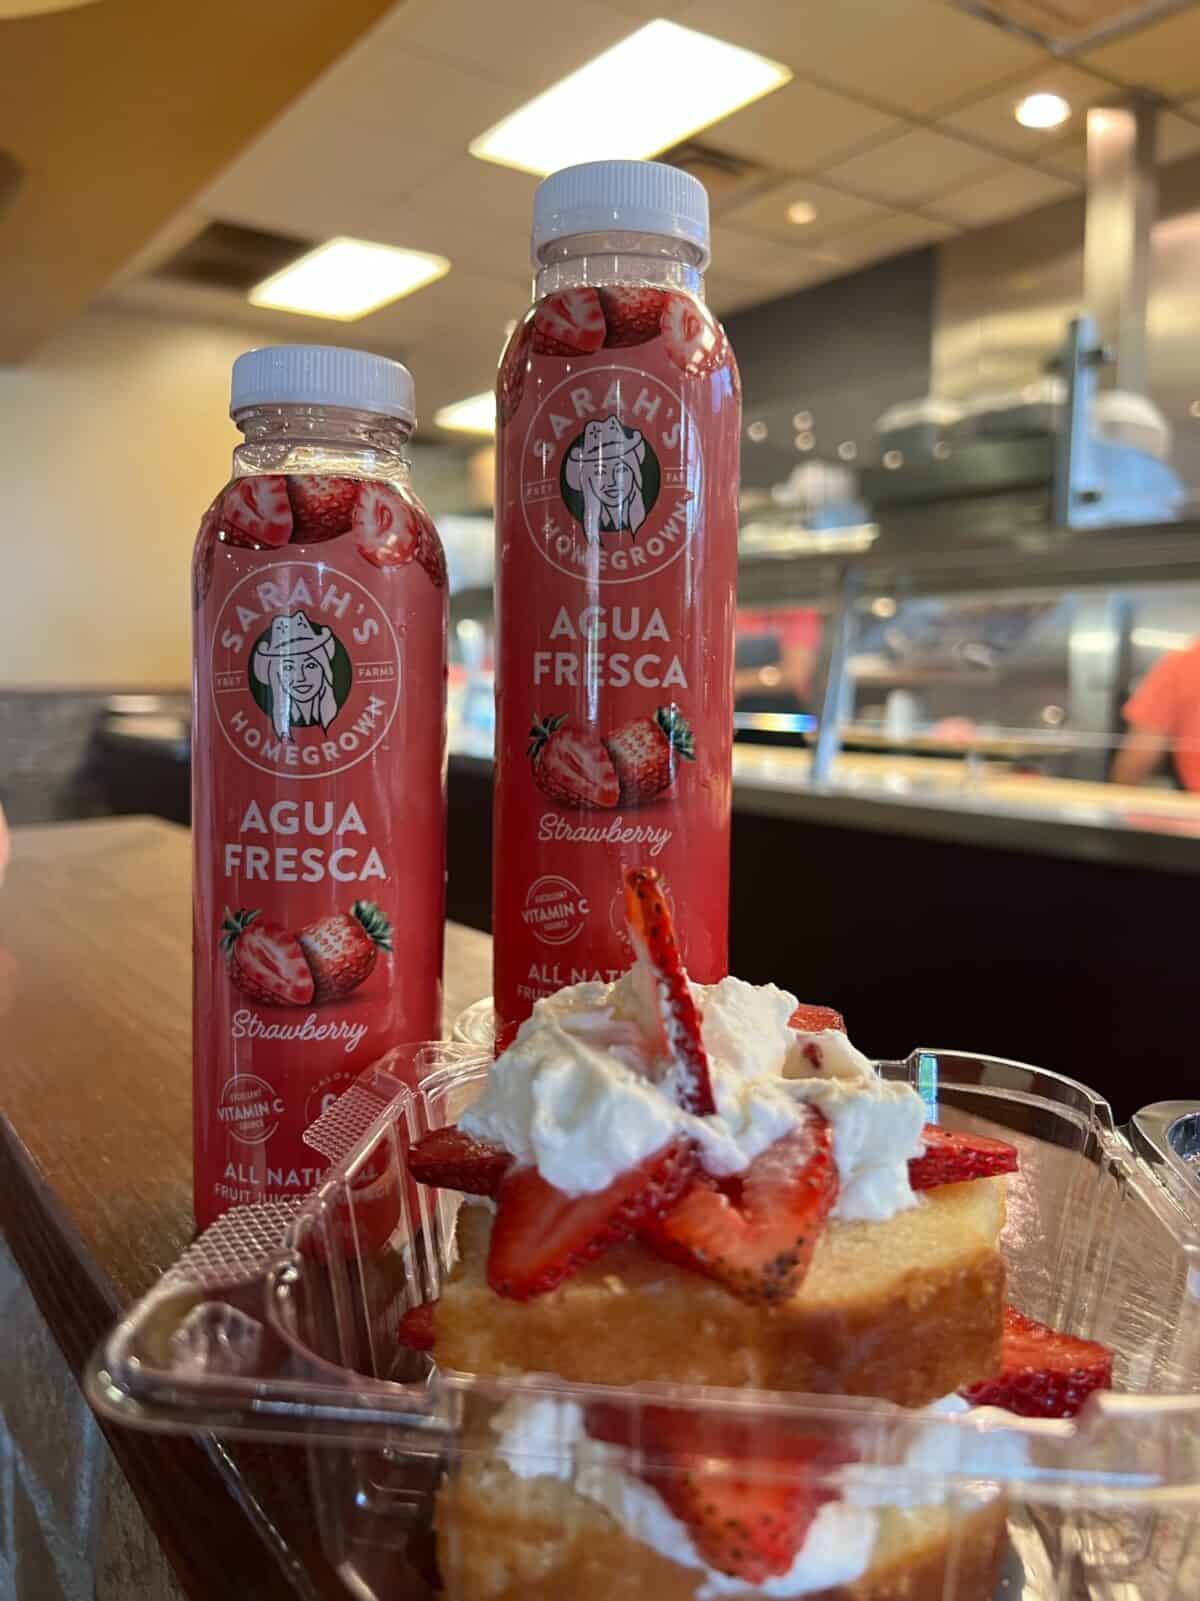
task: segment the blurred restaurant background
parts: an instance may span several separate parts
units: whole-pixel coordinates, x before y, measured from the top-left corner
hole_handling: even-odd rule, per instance
[[[740,0],[605,0],[558,14],[531,0],[278,0],[168,8],[149,0],[0,0],[0,345],[4,565],[0,588],[0,798],[13,824],[138,812],[188,819],[189,558],[197,520],[228,465],[228,369],[241,350],[271,342],[345,343],[403,359],[418,383],[414,478],[440,525],[451,570],[450,916],[487,928],[493,663],[492,382],[505,331],[529,299],[528,221],[539,172],[598,155],[658,155],[707,184],[715,222],[708,294],[736,349],[744,385],[735,769],[733,969],[842,1006],[864,1048],[881,1053],[956,1041],[1071,1070],[1117,1097],[1097,1063],[1105,1055],[1146,1066],[1134,1100],[1178,1092],[1194,880],[1200,864],[1200,5],[1109,0]],[[351,321],[263,304],[265,282],[328,241],[358,241],[439,259],[423,286]],[[785,69],[774,91],[714,122],[693,102],[670,144],[644,145],[639,87],[667,71],[682,28],[762,55]],[[524,170],[472,149],[488,130],[612,49],[641,64],[625,90],[573,91],[572,109],[530,129]]]

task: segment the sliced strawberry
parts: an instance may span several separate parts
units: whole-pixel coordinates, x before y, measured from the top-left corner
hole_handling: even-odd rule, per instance
[[[663,1050],[674,1068],[672,1088],[683,1110],[702,1116],[716,1113],[708,1060],[701,1036],[700,1019],[687,981],[669,909],[656,868],[633,868],[625,873],[625,902],[628,925],[637,956],[652,971]]]
[[[292,543],[316,543],[340,536],[350,530],[361,481],[351,477],[332,475],[309,475],[295,474],[288,477],[286,482],[294,520]]]
[[[261,909],[241,909],[233,911],[225,907],[220,943],[232,982],[246,995],[269,1005],[310,1005],[314,996],[314,979],[296,935],[277,923],[262,917]]]
[[[717,370],[726,358],[727,349],[724,335],[718,323],[703,303],[686,294],[672,291],[662,320],[663,344],[672,361],[683,371],[692,376],[704,376]]]
[[[799,1032],[819,1032],[829,1030],[834,1030],[845,1033],[847,1029],[842,1014],[832,1008],[817,1004],[800,1003],[793,1012],[788,1021],[788,1027]]]
[[[547,296],[537,304],[533,320],[533,348],[538,353],[571,356],[591,353],[603,346],[606,328],[604,315],[596,288],[581,286]]]
[[[647,286],[620,285],[598,290],[607,328],[605,344],[610,347],[633,346],[647,342],[658,336],[667,298],[666,291]]]
[[[806,1122],[765,1149],[740,1175],[740,1194],[730,1194],[704,1183],[694,1184],[674,1209],[641,1231],[646,1242],[660,1253],[724,1284],[732,1293],[749,1302],[775,1304],[792,1297],[805,1277],[816,1243],[837,1197],[838,1183],[829,1124],[816,1108],[806,1108]]]
[[[497,414],[500,423],[508,423],[519,408],[527,375],[533,332],[532,316],[528,316],[515,328],[502,355],[497,376]]]
[[[433,1317],[435,1303],[430,1301],[417,1304],[406,1311],[400,1319],[397,1331],[397,1336],[399,1343],[413,1350],[427,1352],[433,1350],[435,1335]]]
[[[412,1146],[407,1155],[407,1164],[412,1177],[421,1183],[458,1190],[464,1193],[494,1197],[499,1192],[501,1181],[512,1163],[511,1154],[500,1146],[473,1137],[454,1125],[429,1132]]]
[[[378,482],[366,482],[361,485],[351,524],[359,554],[372,565],[381,569],[404,565],[412,561],[417,552],[421,536],[421,525],[414,509],[396,490]]]
[[[632,1408],[601,1404],[587,1408],[586,1426],[591,1437],[637,1450],[635,1472],[656,1489],[665,1503],[687,1527],[698,1552],[709,1566],[757,1585],[789,1571],[820,1507],[840,1495],[828,1475],[854,1458],[854,1452],[840,1441],[804,1435],[780,1421],[655,1406]]]
[[[533,1166],[510,1171],[501,1184],[489,1251],[488,1280],[494,1292],[520,1301],[552,1290],[581,1265],[600,1255],[607,1247],[631,1236],[674,1204],[690,1182],[696,1166],[696,1154],[690,1142],[677,1139],[620,1175],[603,1191],[572,1197],[550,1185]]]
[[[1070,1417],[1077,1414],[1093,1391],[1112,1386],[1112,1353],[1102,1344],[1057,1332],[1009,1307],[1005,1308],[1001,1372],[994,1378],[961,1390],[961,1395],[972,1404],[994,1406],[1027,1417]]]
[[[293,516],[285,479],[282,475],[253,475],[235,480],[225,492],[221,513],[221,518],[227,542],[253,548],[265,546],[275,548],[288,544],[293,528]]]
[[[913,1189],[922,1190],[1016,1171],[1018,1167],[1018,1152],[1012,1145],[989,1137],[949,1131],[927,1123],[921,1132],[925,1150],[922,1156],[910,1159],[908,1165],[910,1183]]]
[[[563,713],[547,716],[536,716],[531,728],[527,753],[531,761],[534,781],[543,794],[565,805],[613,810],[619,802],[620,786],[612,760],[602,741],[587,726]]]

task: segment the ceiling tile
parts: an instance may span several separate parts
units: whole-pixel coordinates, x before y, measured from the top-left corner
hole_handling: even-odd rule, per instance
[[[940,196],[932,207],[938,215],[969,228],[990,224],[1028,211],[1075,193],[1075,186],[1058,176],[1016,163],[1006,163],[1006,170],[986,177],[952,193]]]
[[[1040,49],[1021,38],[935,0],[740,0],[732,7],[727,0],[693,0],[680,14],[678,20],[761,51],[788,64],[796,73],[817,78],[853,95],[918,117],[936,114],[1045,59]]]
[[[965,178],[996,171],[1000,159],[973,145],[930,129],[915,129],[827,170],[822,174],[830,183],[848,188],[883,202],[913,205],[962,183]]]
[[[938,126],[1017,156],[1032,159],[1064,138],[1064,130],[1083,126],[1083,114],[1088,107],[1113,96],[1116,91],[1110,82],[1066,63],[1056,63],[1012,82],[1003,89],[942,118]],[[1041,130],[1025,128],[1015,118],[1016,105],[1025,97],[1038,91],[1061,95],[1071,106],[1073,115],[1068,123],[1055,129]]]
[[[1189,7],[1083,56],[1084,64],[1111,75],[1124,83],[1151,88],[1169,96],[1184,96],[1200,88],[1200,9]]]
[[[954,234],[958,230],[951,224],[943,220],[904,212],[893,212],[885,218],[848,230],[829,243],[828,250],[840,263],[843,271],[863,266],[874,260],[879,260],[937,242]]]
[[[454,151],[462,152],[473,138],[517,108],[526,97],[526,90],[502,80],[498,73],[472,69],[407,47],[393,50],[381,49],[358,65],[352,81],[339,88],[339,111],[355,124],[388,129],[396,138],[390,163],[399,174],[406,168],[406,143],[411,132],[424,144],[440,145]]]
[[[438,55],[530,91],[540,90],[571,72],[637,28],[639,19],[628,11],[601,3],[573,7],[568,18],[551,19],[542,0],[413,0],[396,13],[388,31],[389,38]],[[662,14],[658,7],[650,15]]]
[[[698,136],[702,142],[776,169],[813,170],[846,153],[901,126],[897,119],[830,91],[805,82],[795,81],[709,127]]]
[[[831,246],[818,249],[804,248],[794,241],[779,243],[723,226],[714,228],[712,238],[713,260],[721,268],[750,281],[764,283],[787,281],[812,273],[818,273],[831,264],[836,266],[837,258]]]
[[[721,221],[732,227],[804,249],[853,223],[866,221],[883,216],[886,208],[872,201],[805,179],[792,179],[776,186],[733,209],[721,212]],[[815,209],[816,215],[810,223],[798,224],[788,221],[787,210],[793,203],[806,203]]]
[[[1160,167],[1200,152],[1200,124],[1169,110],[1160,111],[1157,133],[1157,160]],[[1081,184],[1086,183],[1087,171],[1086,139],[1078,137],[1044,153],[1039,164],[1047,170],[1072,179]]]

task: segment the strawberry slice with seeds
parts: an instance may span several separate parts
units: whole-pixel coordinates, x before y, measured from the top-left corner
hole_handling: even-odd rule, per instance
[[[741,1417],[655,1406],[633,1409],[601,1404],[588,1408],[586,1426],[591,1437],[637,1450],[634,1469],[687,1527],[697,1550],[710,1567],[757,1585],[788,1572],[822,1504],[839,1498],[839,1489],[828,1479],[831,1472],[854,1459],[854,1452],[838,1440],[803,1435],[780,1420]]]
[[[464,1193],[492,1197],[498,1194],[503,1177],[513,1163],[510,1153],[497,1144],[478,1139],[453,1125],[427,1133],[408,1150],[407,1163],[411,1176],[421,1183],[457,1190]]]
[[[394,489],[378,482],[366,482],[361,485],[352,517],[351,527],[359,554],[373,566],[382,569],[406,565],[417,555],[422,535],[421,525],[413,507]]]
[[[253,475],[235,480],[225,492],[222,504],[221,519],[226,541],[239,546],[277,548],[289,543],[293,530],[293,514],[287,491],[286,479],[281,475]]]
[[[586,285],[546,296],[536,307],[533,322],[533,348],[537,353],[571,356],[590,354],[602,346],[605,338],[606,324],[597,290]]]
[[[820,1032],[830,1030],[846,1033],[846,1025],[841,1013],[832,1008],[816,1004],[800,1003],[793,1012],[788,1021],[788,1026],[798,1032]]]
[[[293,474],[286,481],[294,522],[292,543],[318,543],[337,537],[349,531],[357,502],[361,480],[346,476],[313,474]]]
[[[433,1317],[435,1303],[430,1301],[420,1303],[408,1309],[399,1320],[397,1335],[399,1343],[413,1350],[426,1352],[433,1351],[435,1336]]]
[[[649,341],[658,336],[667,298],[665,290],[642,285],[620,285],[598,290],[607,328],[605,344],[610,347],[635,346]]]
[[[949,1131],[927,1123],[922,1132],[924,1155],[908,1160],[909,1182],[914,1190],[928,1189],[1016,1171],[1018,1167],[1018,1152],[1012,1145],[989,1137]]]
[[[578,1267],[600,1255],[609,1246],[627,1238],[675,1204],[691,1180],[696,1166],[696,1152],[689,1141],[676,1139],[618,1177],[602,1191],[572,1197],[550,1185],[533,1166],[510,1170],[501,1183],[489,1250],[488,1283],[497,1294],[523,1301],[553,1289]]]
[[[718,1281],[738,1297],[752,1303],[777,1304],[790,1298],[804,1279],[818,1238],[837,1197],[838,1182],[829,1124],[819,1111],[809,1106],[803,1124],[771,1144],[737,1178],[741,1183],[718,1188],[704,1182],[694,1184],[670,1213],[641,1230],[644,1241],[664,1256]]]
[[[682,371],[692,376],[705,376],[717,371],[727,357],[727,347],[724,334],[719,324],[705,305],[687,294],[671,291],[662,319],[663,345],[669,357]]]
[[[681,1108],[698,1116],[715,1115],[716,1109],[707,1055],[702,1041],[700,1019],[687,980],[672,921],[657,869],[636,868],[626,871],[624,885],[626,913],[631,938],[638,958],[653,975],[657,1013],[664,1053],[673,1065],[674,1092]]]
[[[1077,1414],[1093,1391],[1112,1386],[1112,1353],[1104,1345],[1055,1331],[1009,1307],[1005,1308],[1001,1371],[996,1377],[959,1391],[972,1404],[999,1407],[1022,1416],[1067,1418]]]

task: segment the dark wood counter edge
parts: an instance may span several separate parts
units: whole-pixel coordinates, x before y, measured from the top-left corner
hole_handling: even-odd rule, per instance
[[[191,1595],[218,1598],[235,1592],[258,1601],[295,1601],[297,1591],[285,1573],[273,1529],[252,1501],[238,1491],[233,1465],[224,1473],[213,1458],[220,1451],[207,1442],[108,1428],[101,1419],[100,1426],[159,1543]],[[40,1170],[7,1118],[0,1113],[0,1223],[10,1249],[49,1328],[77,1380],[101,1337],[118,1318],[122,1309],[114,1289],[94,1263]],[[209,1524],[188,1515],[188,1507],[208,1509],[226,1499],[232,1517],[239,1507],[254,1527],[257,1539],[221,1540]],[[169,1503],[162,1493],[165,1479],[172,1486]]]
[[[849,789],[799,789],[737,780],[734,785],[733,804],[735,812],[957,844],[1023,852],[1085,862],[1200,875],[1200,840],[1149,829],[1019,814],[977,806],[865,796]],[[492,759],[452,752],[449,772],[491,779]]]

